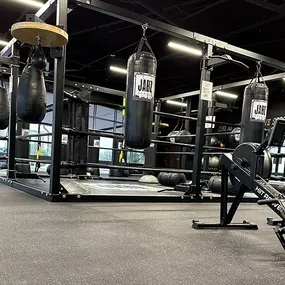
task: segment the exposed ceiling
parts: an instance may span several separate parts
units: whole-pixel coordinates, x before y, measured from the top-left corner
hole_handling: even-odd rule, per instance
[[[107,2],[189,30],[204,34],[259,53],[281,60],[285,61],[284,47],[285,41],[285,0],[187,0],[105,0]],[[108,66],[113,65],[125,67],[128,58],[133,52],[142,35],[141,27],[82,8],[76,7],[68,15],[68,25],[69,41],[67,49],[66,79],[89,83],[122,90],[125,89],[125,76],[110,71]],[[176,40],[167,35],[149,30],[147,34],[149,41],[158,60],[156,97],[160,97],[199,89],[200,65],[200,58],[169,49],[167,45],[170,40]],[[14,22],[24,20],[27,13],[35,13],[38,9],[22,4],[17,0],[0,0],[0,38],[11,39],[9,29]],[[254,73],[255,63],[251,62],[249,71],[245,71],[236,66],[228,65],[215,69],[212,75],[212,79],[216,85],[227,83],[248,78]],[[28,49],[26,46],[21,52],[21,60],[25,63]],[[263,68],[264,76],[275,72],[273,68]],[[47,22],[53,24],[55,18],[54,14]],[[278,89],[283,90],[283,84],[277,84]]]

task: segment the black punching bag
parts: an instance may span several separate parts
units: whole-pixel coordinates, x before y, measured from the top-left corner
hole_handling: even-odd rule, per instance
[[[259,82],[255,81],[246,86],[244,93],[244,97],[242,111],[240,143],[247,142],[252,142],[261,143],[264,137],[264,130],[267,111],[268,95],[269,91],[268,88],[264,82]]]
[[[46,112],[46,90],[43,73],[40,69],[38,69],[31,65],[27,65],[23,71],[20,77],[19,85],[19,89],[17,99],[17,114],[19,118],[25,122],[32,123],[40,123],[44,119]]]
[[[9,124],[9,107],[8,98],[8,94],[5,88],[1,87],[0,88],[0,130],[3,130],[7,128]]]
[[[126,91],[127,97],[126,109],[125,132],[125,143],[128,147],[138,149],[144,149],[150,146],[151,141],[152,127],[155,85],[155,78],[157,66],[156,58],[152,52],[141,51],[143,45],[141,44],[137,52],[129,57],[127,69],[127,87]],[[142,39],[143,43],[146,43],[150,50],[151,49],[145,39]]]

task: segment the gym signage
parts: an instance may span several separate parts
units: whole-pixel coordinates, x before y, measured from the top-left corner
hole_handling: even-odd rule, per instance
[[[155,76],[150,74],[146,73],[135,72],[134,75],[134,94],[133,92],[134,99],[149,100],[153,100],[154,98],[155,80]]]
[[[256,99],[252,100],[251,104],[250,121],[254,121],[265,122],[266,118],[267,110],[267,101],[263,100],[254,100]]]

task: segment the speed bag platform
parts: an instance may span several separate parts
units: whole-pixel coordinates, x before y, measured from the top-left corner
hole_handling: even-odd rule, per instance
[[[141,51],[144,44],[145,44],[151,49],[145,38],[143,38],[136,53],[132,54],[128,60],[127,70],[126,109],[125,132],[125,143],[129,148],[144,149],[150,146],[151,140],[153,115],[155,88],[155,80],[157,65],[157,61],[152,51],[151,52]]]
[[[68,40],[68,34],[62,29],[58,27],[49,24],[38,22],[19,22],[12,25],[11,29],[11,33],[13,37],[22,42],[35,46],[37,46],[40,38],[41,46],[46,47],[60,47],[67,44]]]

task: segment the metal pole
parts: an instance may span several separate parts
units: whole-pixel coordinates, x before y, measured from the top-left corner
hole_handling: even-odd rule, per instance
[[[222,170],[222,182],[221,189],[221,193],[220,216],[220,224],[224,225],[226,221],[228,210],[227,211],[228,195],[228,171],[223,165]]]
[[[155,114],[154,121],[155,125],[154,123],[154,132],[156,135],[157,136],[158,136],[159,130],[159,126],[160,116],[159,114]],[[155,108],[155,112],[160,112],[161,108],[161,102],[159,99],[156,103]]]
[[[192,102],[192,98],[190,97],[188,97],[186,101],[187,106],[186,107],[186,112],[185,116],[189,117],[191,116]],[[186,169],[186,160],[187,156],[186,155],[182,155],[181,159],[181,163],[180,164],[182,169]],[[190,132],[190,120],[185,120],[184,122],[185,130]],[[188,148],[184,147],[182,148],[182,152],[186,152]]]
[[[66,46],[64,46],[62,52],[62,58],[55,58],[54,77],[54,83],[53,112],[53,119],[52,142],[51,165],[50,186],[49,190],[51,194],[58,194],[60,187],[60,175],[61,153],[61,147],[62,125],[63,104],[64,94],[65,73],[66,51]],[[57,4],[56,25],[61,27],[63,30],[67,31],[67,20],[68,0],[58,0]]]
[[[278,176],[279,171],[279,167],[280,159],[278,156],[276,159],[276,163],[275,174],[277,174]],[[281,153],[281,148],[279,145],[278,149],[278,153]]]
[[[201,175],[201,168],[203,148],[205,139],[204,133],[205,131],[205,119],[207,112],[208,105],[208,101],[202,100],[200,97],[198,108],[198,114],[196,131],[195,148],[195,152],[193,166],[192,184],[195,189],[195,193],[198,197],[201,193],[200,181]],[[202,66],[201,76],[200,83],[200,90],[202,89],[202,85],[203,81],[210,81],[211,70],[207,66],[207,58],[211,56],[213,52],[213,45],[208,45],[203,49]]]
[[[8,153],[8,178],[15,178],[15,160],[16,138],[16,124],[17,120],[16,113],[16,102],[18,86],[19,64],[19,50],[20,44],[18,41],[13,44],[12,49],[12,58],[13,60],[11,66],[11,77],[12,87],[10,103],[10,107],[9,130]]]
[[[210,102],[208,102],[208,110],[207,114],[210,118],[209,120],[213,121],[213,117],[215,112],[215,102],[214,100]],[[211,125],[210,128],[207,128],[206,131],[205,135],[207,135],[205,139],[205,144],[206,146],[210,146],[211,138],[210,134],[212,133],[212,124],[209,125]],[[209,161],[209,157],[207,156],[208,157],[204,157],[203,170],[207,170],[208,169]]]
[[[144,166],[144,167],[155,168],[156,166],[156,158],[157,148],[157,144],[151,143],[149,147],[144,150],[145,161]],[[160,116],[159,114],[155,114],[154,118],[154,122],[153,131],[151,136],[152,140],[156,140],[159,133],[159,126]],[[159,100],[157,100],[155,104],[155,111],[159,112],[161,108],[161,101]],[[151,171],[143,171],[144,175],[149,174],[153,175],[155,173]]]

